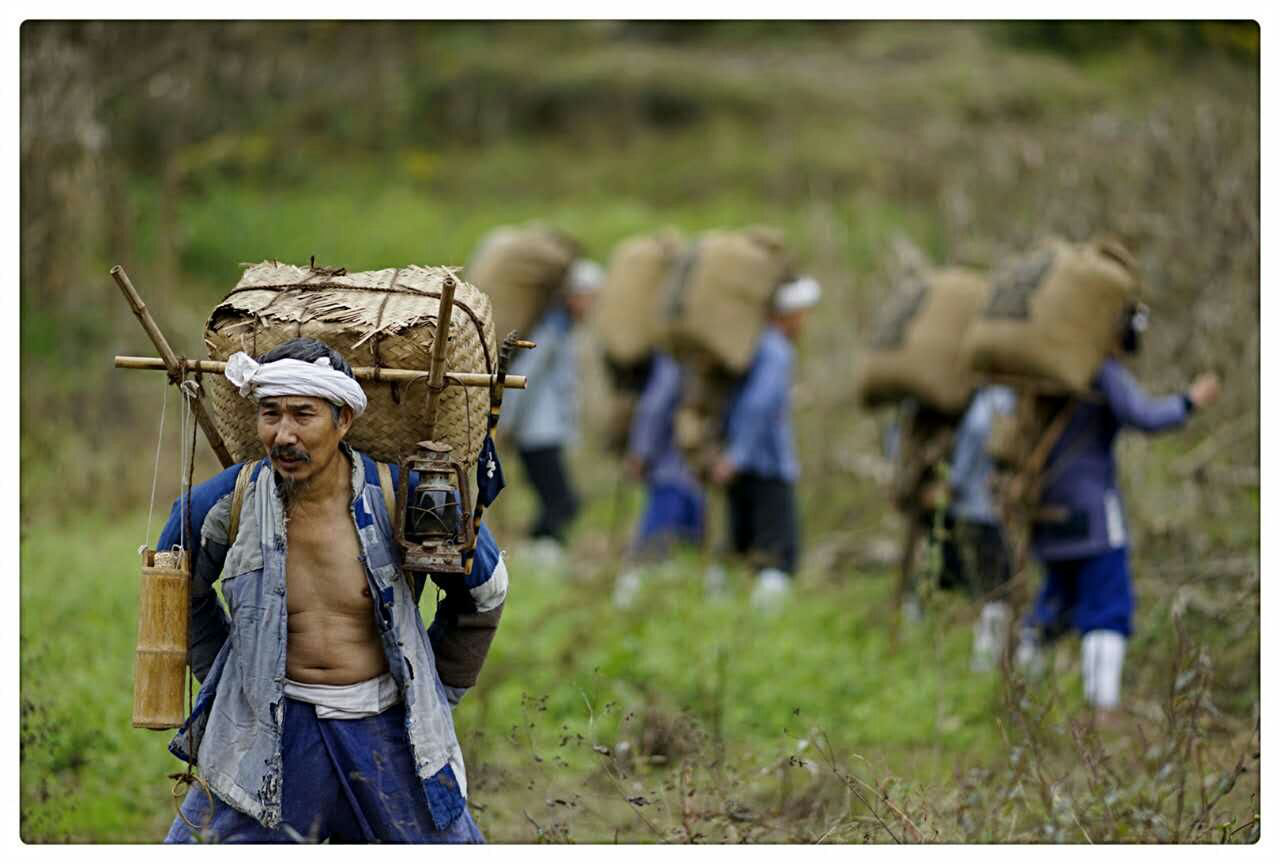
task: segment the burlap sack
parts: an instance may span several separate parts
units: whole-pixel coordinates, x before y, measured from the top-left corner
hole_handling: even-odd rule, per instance
[[[210,359],[224,361],[237,350],[255,357],[286,341],[299,337],[319,339],[339,351],[351,365],[424,370],[422,383],[360,382],[369,400],[366,412],[355,421],[345,440],[380,461],[394,462],[413,452],[422,435],[427,394],[426,379],[434,340],[440,289],[448,270],[415,266],[360,273],[298,267],[271,261],[248,267],[236,288],[215,307],[205,327],[205,342]],[[493,373],[497,360],[492,308],[488,296],[471,285],[457,280],[447,356],[447,371]],[[455,459],[473,465],[484,438],[490,399],[487,388],[449,386],[440,395],[434,438],[453,445]],[[256,406],[221,376],[205,377],[215,424],[234,459],[244,461],[265,455],[256,433]]]
[[[746,371],[765,325],[773,291],[792,274],[781,232],[764,226],[735,231],[721,230],[705,232],[678,264],[668,299],[669,345],[673,354],[681,358],[703,357],[707,363],[720,366],[730,373],[740,374]]]
[[[963,362],[962,349],[965,330],[990,299],[990,286],[980,274],[959,267],[916,274],[905,278],[876,326],[871,349],[862,356],[855,383],[861,404],[869,408],[913,398],[947,415],[962,412],[976,384],[976,377]]]
[[[514,329],[526,336],[562,289],[568,269],[579,254],[578,246],[570,237],[550,227],[534,224],[525,226],[497,228],[483,238],[464,271],[467,281],[489,295],[495,312],[495,329],[501,339]]]
[[[991,301],[966,333],[964,351],[967,366],[977,371],[1025,378],[1077,393],[1086,392],[1103,359],[1115,348],[1120,320],[1127,305],[1135,300],[1139,285],[1132,256],[1118,244],[1107,241],[1076,245],[1054,240],[1003,268],[994,276]]]
[[[607,359],[620,366],[627,366],[643,361],[665,337],[664,299],[672,269],[684,248],[684,241],[678,232],[668,229],[654,233],[630,238],[620,244],[611,257],[593,316],[595,329],[599,336]]]

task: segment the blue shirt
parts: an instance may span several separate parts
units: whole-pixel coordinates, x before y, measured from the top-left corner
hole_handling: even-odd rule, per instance
[[[952,512],[956,517],[967,521],[993,525],[997,523],[998,517],[992,498],[990,482],[992,463],[987,447],[993,421],[996,416],[1013,414],[1015,395],[1008,387],[990,386],[978,391],[974,396],[958,428],[951,461],[950,478],[952,493]]]
[[[240,466],[230,467],[191,491],[192,559],[190,638],[192,671],[202,684],[191,713],[170,743],[170,751],[183,760],[193,757],[215,795],[271,829],[281,820],[281,763],[287,626],[285,514],[268,461],[263,459],[244,492],[238,534],[229,538],[231,499]],[[466,773],[452,720],[451,705],[462,693],[444,686],[436,669],[435,646],[444,644],[458,625],[438,608],[430,633],[422,622],[415,590],[400,569],[401,555],[377,480],[376,463],[342,444],[353,468],[351,512],[374,605],[375,622],[390,669],[404,700],[407,741],[436,829],[444,830],[465,809]],[[504,603],[508,580],[501,555],[487,526],[481,525],[472,573],[464,580],[437,580],[447,595],[480,612],[492,611]],[[180,507],[175,504],[156,549],[169,550],[181,540]],[[227,608],[225,612],[212,587],[220,577]],[[393,482],[397,482],[398,468],[392,464]]]
[[[1155,398],[1147,396],[1124,365],[1108,357],[1093,382],[1092,389],[1097,401],[1080,401],[1047,460],[1042,505],[1067,511],[1068,521],[1062,524],[1037,523],[1032,539],[1037,556],[1046,561],[1068,560],[1094,556],[1128,544],[1127,531],[1118,484],[1113,444],[1121,428],[1131,427],[1151,434],[1184,425],[1189,411],[1181,394]]]
[[[794,453],[790,412],[790,390],[794,351],[790,342],[776,326],[770,325],[763,331],[759,344],[743,381],[731,400],[726,423],[726,455],[737,471],[794,482],[798,474],[798,463]]]
[[[679,364],[667,354],[658,351],[654,356],[650,372],[643,391],[636,404],[630,428],[628,453],[639,460],[647,467],[647,480],[651,486],[665,486],[682,488],[697,492],[699,487],[675,442],[674,433],[674,417],[680,402],[682,387],[682,373]]]
[[[570,314],[563,306],[556,306],[547,312],[534,327],[528,337],[537,344],[536,348],[517,352],[511,363],[510,373],[529,376],[526,390],[508,389],[504,391],[504,404],[499,426],[521,450],[565,445],[576,438],[578,423],[577,384],[578,370],[575,332]]]

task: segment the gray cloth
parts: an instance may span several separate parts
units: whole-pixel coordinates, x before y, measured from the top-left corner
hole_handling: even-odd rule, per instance
[[[578,427],[577,379],[578,373],[576,334],[569,314],[562,306],[547,312],[527,337],[537,343],[536,349],[518,352],[512,362],[510,373],[529,376],[528,387],[524,390],[507,389],[499,428],[521,449],[534,449],[564,445],[576,440]]]
[[[998,517],[992,498],[990,483],[992,463],[987,447],[993,421],[998,416],[1009,416],[1014,410],[1015,396],[1009,388],[990,385],[978,391],[973,398],[958,428],[951,462],[950,479],[952,494],[952,513],[958,519],[986,525],[996,525]]]

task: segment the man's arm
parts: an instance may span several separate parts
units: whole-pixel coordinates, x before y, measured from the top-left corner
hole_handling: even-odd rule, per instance
[[[189,621],[190,665],[196,680],[203,681],[229,633],[229,619],[213,587],[221,574],[229,546],[227,535],[232,491],[240,465],[235,465],[193,489],[191,495],[191,528],[194,541],[187,544],[192,557],[191,602]],[[182,545],[181,499],[174,503],[156,546],[158,552]]]
[[[1109,359],[1104,364],[1098,378],[1104,397],[1120,424],[1133,427],[1145,432],[1154,433],[1181,426],[1186,422],[1189,413],[1187,402],[1181,394],[1155,398],[1147,395],[1126,368],[1117,361]]]
[[[446,593],[438,605],[428,632],[439,676],[451,703],[456,705],[466,690],[475,684],[497,629],[507,593],[508,577],[501,553],[487,525],[481,523],[471,575],[432,576],[432,580]]]
[[[790,359],[782,353],[769,352],[761,355],[759,363],[753,367],[729,419],[725,457],[737,471],[747,462],[751,454],[766,436],[771,425],[780,421],[778,415],[785,400],[790,382]]]
[[[666,355],[658,354],[654,359],[650,376],[636,405],[629,432],[628,455],[642,464],[649,466],[658,454],[660,445],[659,437],[664,421],[670,419],[679,396],[680,384],[680,374],[678,365]]]

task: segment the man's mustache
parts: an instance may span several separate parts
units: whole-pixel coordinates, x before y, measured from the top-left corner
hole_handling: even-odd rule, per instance
[[[307,452],[301,447],[291,445],[289,446],[276,446],[271,449],[270,456],[272,460],[282,459],[290,461],[300,461],[306,463],[310,462],[311,458]]]

